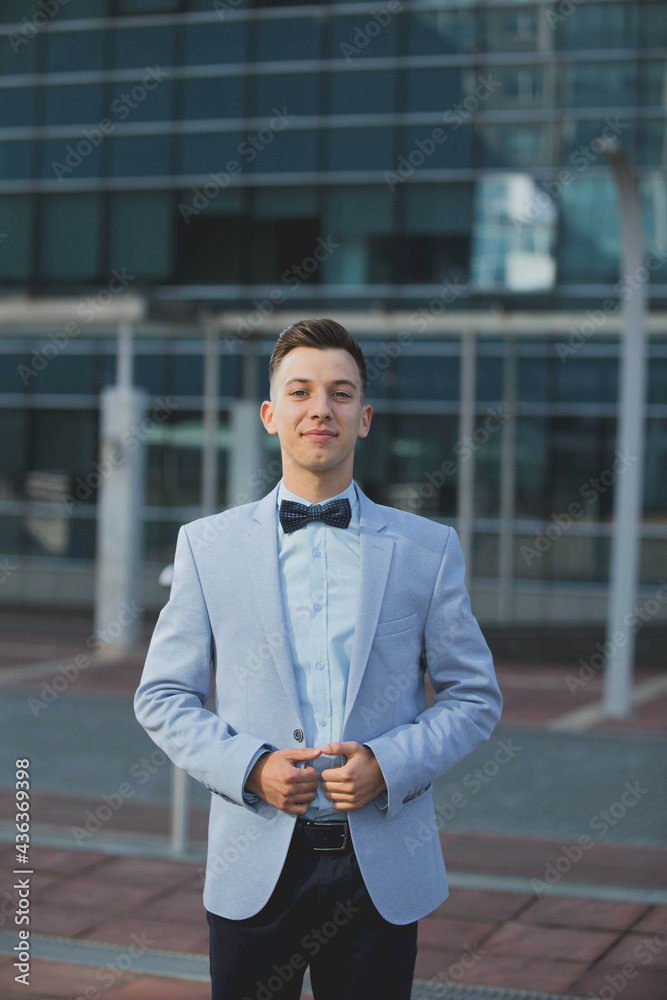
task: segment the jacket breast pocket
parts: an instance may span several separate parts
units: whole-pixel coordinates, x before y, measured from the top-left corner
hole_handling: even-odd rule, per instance
[[[417,612],[412,614],[398,618],[379,622],[376,628],[375,635],[376,638],[399,635],[398,634],[412,630],[416,625],[418,618]]]

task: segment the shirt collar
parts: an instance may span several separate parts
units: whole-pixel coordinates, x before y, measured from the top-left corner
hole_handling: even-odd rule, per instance
[[[281,499],[289,499],[303,504],[310,507],[314,503],[305,499],[292,492],[285,486],[282,478],[280,479],[276,496],[276,506],[279,511]],[[354,478],[347,488],[342,492],[319,502],[322,503],[328,502],[331,500],[347,497],[349,500],[352,512],[359,503],[357,490]]]

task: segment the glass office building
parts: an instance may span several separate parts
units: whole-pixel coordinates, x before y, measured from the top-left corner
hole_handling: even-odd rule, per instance
[[[458,525],[463,363],[466,338],[474,339],[474,478],[470,566],[480,619],[495,619],[501,593],[513,595],[502,614],[512,620],[602,620],[609,569],[613,482],[619,384],[619,309],[626,291],[638,280],[647,286],[649,353],[641,583],[652,594],[667,563],[667,188],[666,183],[667,3],[617,0],[547,3],[457,2],[282,4],[233,0],[3,0],[0,12],[0,552],[16,567],[3,586],[5,598],[86,604],[94,571],[96,490],[64,514],[53,493],[87,480],[99,453],[99,390],[116,379],[116,330],[101,314],[50,359],[44,325],[30,327],[30,304],[67,297],[95,300],[113,281],[146,300],[145,318],[135,323],[134,383],[174,406],[148,440],[144,560],[147,581],[172,559],[177,526],[200,515],[206,316],[217,315],[228,348],[219,352],[218,506],[229,506],[230,413],[241,400],[268,398],[268,358],[287,317],[333,316],[361,341],[372,371],[366,400],[374,406],[371,435],[358,443],[355,476],[372,499]],[[604,143],[620,142],[638,174],[646,247],[645,275],[622,276],[618,199]],[[575,523],[533,559],[550,526],[577,500],[583,508]],[[263,434],[264,462],[275,471],[260,496],[280,477],[275,438]],[[497,414],[510,397],[516,409],[511,436]],[[18,301],[26,307],[20,324],[2,307]],[[401,331],[401,350],[386,361]]]

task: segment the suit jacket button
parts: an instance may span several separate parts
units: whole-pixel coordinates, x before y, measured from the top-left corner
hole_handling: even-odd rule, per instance
[[[304,735],[303,731],[299,728],[298,728],[293,731],[293,736],[295,740],[299,742],[303,740],[304,736]]]

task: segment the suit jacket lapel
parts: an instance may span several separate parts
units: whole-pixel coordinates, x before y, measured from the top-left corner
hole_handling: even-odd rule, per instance
[[[256,594],[262,627],[277,670],[296,714],[303,725],[295,676],[292,664],[287,624],[282,602],[279,572],[276,498],[278,484],[273,490],[258,502],[253,515],[253,524],[246,534],[248,561]],[[394,541],[381,533],[386,524],[379,506],[371,501],[356,483],[359,495],[360,513],[360,572],[359,605],[352,649],[343,723],[342,739],[345,739],[345,726],[355,701],[368,659],[388,579]]]

